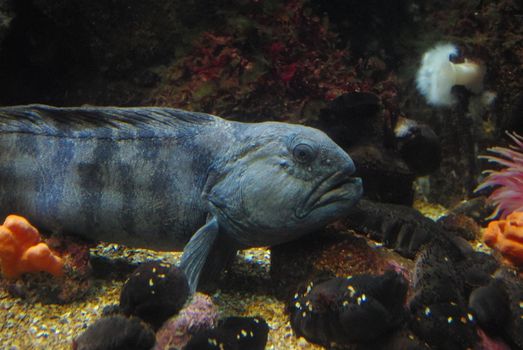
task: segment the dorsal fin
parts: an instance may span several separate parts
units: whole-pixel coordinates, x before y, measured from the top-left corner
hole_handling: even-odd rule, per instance
[[[25,105],[25,106],[0,107],[0,133],[26,133],[62,137],[83,138],[87,137],[96,138],[113,138],[118,139],[139,137],[167,137],[173,135],[173,131],[195,124],[205,124],[218,120],[214,116],[206,114],[186,111],[178,109],[154,107],[136,107],[132,108],[118,107],[70,107],[62,108],[43,105]]]

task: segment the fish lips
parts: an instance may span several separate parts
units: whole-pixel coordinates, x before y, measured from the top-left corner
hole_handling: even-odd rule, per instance
[[[297,208],[295,212],[296,217],[303,219],[311,212],[316,209],[338,202],[346,201],[349,202],[354,202],[362,196],[363,190],[362,181],[360,177],[351,177],[352,171],[341,170],[327,177],[316,186],[311,192],[302,205]]]

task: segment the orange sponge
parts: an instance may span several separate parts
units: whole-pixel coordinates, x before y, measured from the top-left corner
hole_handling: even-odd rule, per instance
[[[515,265],[523,265],[523,212],[514,212],[507,216],[505,220],[499,220],[490,222],[483,235],[483,239],[487,245],[497,250],[508,260]]]
[[[52,252],[46,244],[41,242],[41,238],[38,230],[29,223],[25,218],[15,215],[9,215],[0,227],[0,267],[4,276],[10,278],[17,277],[23,273],[30,272],[46,271],[56,276],[61,276],[63,273],[63,260],[58,256]]]

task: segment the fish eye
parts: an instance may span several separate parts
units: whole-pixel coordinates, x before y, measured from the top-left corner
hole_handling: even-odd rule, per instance
[[[315,157],[315,153],[313,147],[307,144],[301,143],[297,145],[296,145],[293,150],[293,157],[300,163],[310,163]]]

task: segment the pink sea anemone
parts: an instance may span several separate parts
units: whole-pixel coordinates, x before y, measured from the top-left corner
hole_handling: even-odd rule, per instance
[[[484,173],[488,174],[481,184],[476,188],[475,192],[491,187],[496,187],[494,191],[490,194],[489,199],[497,208],[489,218],[494,218],[498,216],[503,219],[512,212],[519,211],[523,211],[523,137],[515,133],[507,133],[514,143],[507,148],[503,147],[493,147],[488,149],[493,155],[484,155],[480,157],[503,167],[499,170],[486,170]]]

